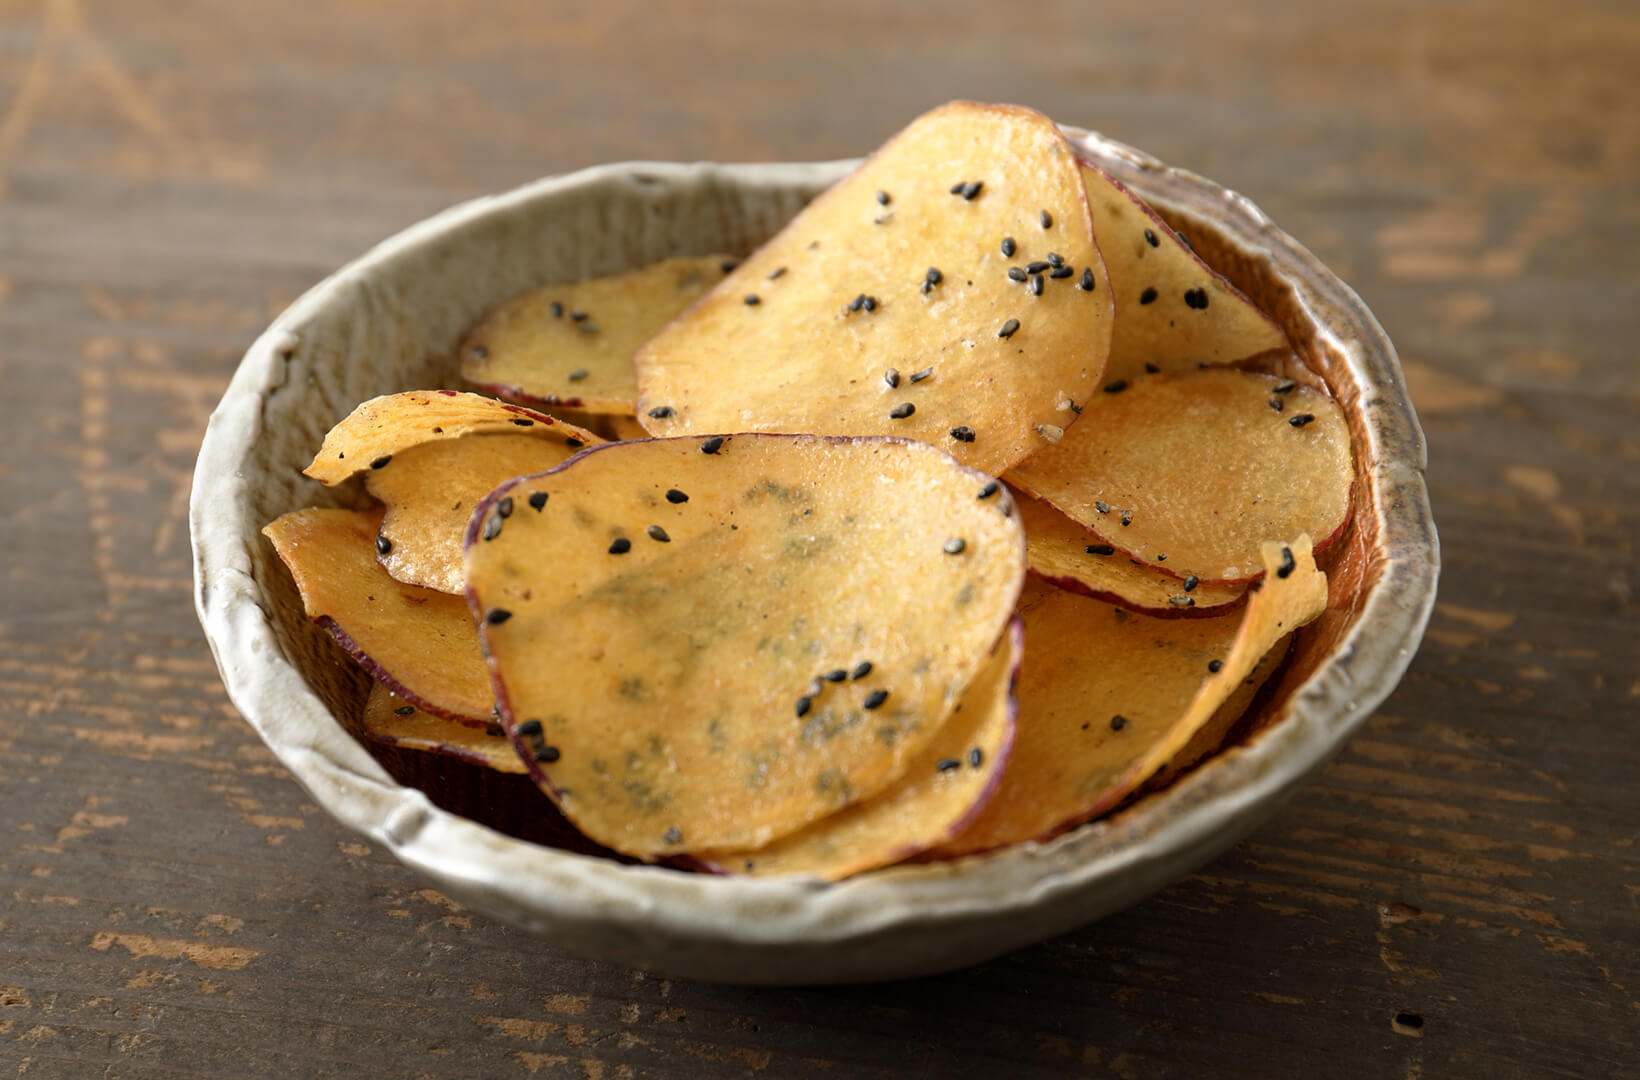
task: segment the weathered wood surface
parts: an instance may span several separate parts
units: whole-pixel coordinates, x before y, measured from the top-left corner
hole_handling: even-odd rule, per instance
[[[1640,632],[1634,608],[1640,511],[1640,303],[1640,16],[1625,2],[1449,4],[1379,0],[1333,15],[1334,5],[868,4],[663,6],[620,0],[581,5],[415,3],[274,4],[265,0],[3,0],[0,4],[0,380],[8,399],[0,468],[0,1077],[942,1075],[1590,1077],[1640,1074]],[[202,425],[244,345],[296,293],[379,238],[453,201],[605,159],[814,159],[863,152],[924,107],[954,96],[1021,101],[1127,140],[1246,192],[1359,288],[1399,344],[1426,427],[1446,570],[1431,633],[1402,687],[1333,765],[1248,842],[1147,902],[1085,930],[951,977],[874,988],[756,991],[676,983],[585,962],[463,911],[319,812],[227,705],[191,609],[184,504]]]

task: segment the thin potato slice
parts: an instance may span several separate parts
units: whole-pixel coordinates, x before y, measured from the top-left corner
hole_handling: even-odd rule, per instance
[[[1116,316],[1105,379],[1107,384],[1150,372],[1195,370],[1201,363],[1225,364],[1272,350],[1291,350],[1282,329],[1228,281],[1202,261],[1156,213],[1123,184],[1096,166],[1084,164],[1083,172],[1096,235],[1107,266],[1116,301]]]
[[[372,686],[361,721],[366,734],[374,741],[404,749],[450,756],[503,773],[525,774],[526,767],[505,736],[424,712],[378,683]]]
[[[1276,664],[1261,661],[1287,636],[1326,608],[1326,577],[1315,566],[1307,536],[1289,545],[1266,544],[1266,563],[1274,571],[1259,582],[1240,618],[1161,621],[1043,585],[1029,587],[1022,604],[1028,650],[1017,689],[1020,713],[1014,748],[999,791],[971,825],[937,851],[944,857],[984,851],[1044,838],[1111,810],[1162,769],[1185,760],[1179,756],[1205,727],[1228,730]]]
[[[639,421],[655,435],[751,431],[898,436],[936,444],[969,466],[997,474],[1061,433],[1099,383],[1110,338],[1113,306],[1075,157],[1053,123],[1029,109],[958,102],[923,115],[797,216],[785,229],[638,353]]]
[[[1348,521],[1353,475],[1348,424],[1332,398],[1275,377],[1232,369],[1211,369],[1183,375],[1139,377],[1121,392],[1099,394],[1058,445],[1046,448],[1011,472],[1009,481],[1046,501],[1124,553],[1180,576],[1194,575],[1204,582],[1243,582],[1260,573],[1260,546],[1267,537],[1309,534],[1328,544]]]
[[[702,853],[696,857],[713,869],[756,876],[805,873],[834,881],[909,858],[955,834],[982,809],[1002,776],[1014,735],[1016,706],[1012,692],[1023,650],[1023,630],[1017,618],[968,687],[948,720],[899,781],[873,798],[832,815],[756,851],[730,854]]]
[[[537,778],[587,836],[616,850],[648,858],[695,850],[756,848],[889,787],[933,738],[1009,619],[1024,573],[1024,537],[1001,486],[930,447],[900,440],[738,435],[615,443],[595,448],[547,474],[503,484],[489,502],[548,495],[542,514],[515,512],[489,540],[482,505],[467,538],[466,581],[503,717],[516,744],[540,766]]]
[[[1223,614],[1245,601],[1246,586],[1207,583],[1175,577],[1153,566],[1135,562],[1049,505],[1027,495],[1016,501],[1026,532],[1028,568],[1032,574],[1065,589],[1159,617],[1209,617]]]
[[[387,468],[396,454],[423,443],[457,438],[466,434],[529,433],[574,449],[604,441],[594,434],[522,406],[471,393],[433,389],[384,395],[362,403],[328,432],[318,454],[303,473],[328,486],[344,481],[357,472]]]
[[[549,470],[579,451],[558,438],[544,439],[529,434],[481,435],[425,443],[397,453],[389,467],[365,474],[366,489],[387,506],[376,547],[383,567],[399,581],[464,597],[463,540],[474,507],[505,479]],[[518,506],[517,512],[532,513],[531,506]]]
[[[375,542],[383,512],[309,508],[283,515],[263,529],[294,578],[308,615],[329,631],[375,680],[409,702],[440,717],[482,726],[490,721],[494,699],[472,620],[461,598],[395,581],[377,561]]]
[[[723,278],[737,261],[725,255],[672,258],[620,274],[531,290],[496,307],[469,333],[461,348],[463,377],[486,391],[514,400],[550,407],[559,405],[596,413],[633,415],[638,389],[632,359],[635,352],[687,306]]]

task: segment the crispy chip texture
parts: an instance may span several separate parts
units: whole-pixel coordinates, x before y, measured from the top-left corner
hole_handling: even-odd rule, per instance
[[[720,280],[737,261],[723,254],[669,259],[620,274],[531,290],[496,307],[470,332],[461,349],[463,376],[481,388],[509,399],[547,406],[562,405],[594,413],[633,414],[638,388],[632,361],[635,352],[681,311]]]
[[[1020,712],[1014,748],[999,791],[972,824],[938,850],[943,855],[967,854],[1042,838],[1111,810],[1164,767],[1180,764],[1194,737],[1210,725],[1222,733],[1244,709],[1276,664],[1259,662],[1288,635],[1326,609],[1326,578],[1315,566],[1307,537],[1289,545],[1266,545],[1274,572],[1262,580],[1241,615],[1199,620],[1158,620],[1045,585],[1029,585],[1022,602],[1028,648],[1017,689]],[[1288,549],[1293,556],[1287,577],[1278,576]]]
[[[903,778],[875,797],[841,811],[755,851],[731,854],[703,853],[701,860],[720,870],[757,876],[803,873],[836,880],[906,859],[957,833],[983,806],[1001,778],[1013,738],[1016,707],[1012,691],[1023,649],[1023,630],[1017,618],[964,692],[950,719],[910,766]]]
[[[470,434],[530,432],[536,436],[577,448],[604,441],[591,433],[522,406],[471,393],[435,389],[386,395],[366,401],[330,430],[313,462],[303,472],[327,486],[336,484],[362,470],[379,470],[390,465],[394,455],[417,445],[438,440],[447,440]]]
[[[367,736],[379,742],[404,749],[446,755],[504,773],[523,774],[527,769],[507,739],[501,735],[421,711],[404,699],[396,697],[381,683],[372,686],[364,711],[362,723]]]
[[[503,717],[516,744],[540,766],[539,779],[587,836],[617,850],[647,858],[692,850],[756,848],[889,787],[933,738],[1010,618],[1024,572],[1024,537],[1005,492],[930,446],[898,440],[739,435],[614,443],[598,447],[541,476],[512,481],[490,496],[523,504],[540,492],[549,496],[540,515],[515,510],[490,540],[478,528],[488,511],[481,506],[467,540],[466,581]]]
[[[1281,328],[1235,287],[1205,264],[1155,212],[1122,183],[1093,165],[1082,166],[1095,229],[1116,299],[1116,315],[1105,382],[1133,378],[1146,372],[1195,370],[1200,363],[1224,364],[1276,349],[1291,349]]]
[[[1099,383],[1111,335],[1112,301],[1075,158],[1057,127],[1038,113],[1014,107],[953,103],[921,117],[820,198],[638,353],[639,420],[654,434],[760,431],[897,436],[934,443],[970,466],[997,474],[1058,434]]]
[[[464,597],[462,561],[464,534],[475,506],[505,479],[548,470],[579,451],[559,438],[540,438],[530,434],[477,435],[422,444],[397,453],[386,467],[366,473],[366,489],[387,506],[378,549],[381,564],[398,580]],[[540,512],[525,505],[509,512]]]
[[[1026,531],[1029,572],[1060,587],[1141,612],[1162,617],[1206,617],[1220,615],[1244,602],[1246,586],[1185,581],[1153,566],[1137,563],[1045,502],[1023,494],[1015,501]]]
[[[262,529],[294,577],[308,615],[323,625],[371,676],[410,703],[444,718],[481,725],[489,721],[493,700],[489,679],[466,603],[461,598],[395,581],[377,561],[375,541],[382,515],[380,510],[307,509],[285,514]]]
[[[1268,537],[1307,534],[1330,541],[1348,520],[1353,476],[1349,430],[1338,403],[1318,392],[1270,376],[1230,369],[1211,369],[1183,375],[1137,377],[1123,392],[1098,394],[1060,443],[1039,452],[1010,473],[1008,480],[1046,501],[1111,544],[1145,562],[1164,565],[1169,573],[1220,582],[1248,581],[1260,573],[1260,546]]]

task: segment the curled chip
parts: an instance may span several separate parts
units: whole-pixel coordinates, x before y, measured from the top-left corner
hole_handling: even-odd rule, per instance
[[[524,774],[526,768],[507,739],[502,735],[423,712],[404,699],[396,697],[382,683],[373,684],[365,706],[362,722],[365,733],[375,741],[398,748],[450,756],[503,773]]]
[[[752,850],[890,787],[933,739],[1010,618],[1024,572],[1023,530],[990,480],[929,446],[900,440],[752,434],[613,443],[596,448],[545,474],[505,483],[479,508],[466,540],[466,584],[504,722],[541,783],[589,838],[646,859],[698,850]],[[541,514],[513,512],[488,541],[481,530],[491,507],[510,497],[516,506],[546,495]]]
[[[1048,119],[1028,109],[957,102],[924,115],[878,150],[860,169],[830,189],[638,353],[639,420],[653,434],[759,431],[895,436],[930,442],[975,468],[997,474],[1055,437],[1070,415],[1060,402],[1083,403],[1100,383],[1111,332],[1113,303],[1088,210],[1080,169],[1064,137]]]
[[[395,455],[414,446],[433,441],[453,439],[467,434],[529,433],[576,449],[603,441],[587,431],[522,406],[471,393],[433,389],[386,395],[364,402],[330,430],[313,462],[303,472],[327,486],[340,482],[362,470],[382,470],[391,464]]]
[[[546,471],[579,451],[559,438],[544,439],[528,434],[472,436],[417,445],[396,454],[388,467],[365,474],[367,490],[385,504],[386,512],[376,546],[381,563],[393,577],[401,581],[463,596],[462,561],[463,538],[475,505],[501,482],[516,476]],[[525,503],[507,512],[541,512]]]
[[[1116,317],[1104,381],[1128,380],[1146,372],[1195,370],[1201,363],[1224,364],[1274,350],[1291,350],[1282,329],[1228,281],[1204,263],[1156,213],[1124,185],[1098,167],[1084,164],[1083,172],[1094,225],[1116,300]]]
[[[1260,546],[1267,537],[1308,534],[1330,543],[1348,522],[1353,478],[1349,430],[1342,411],[1331,398],[1289,381],[1234,369],[1209,369],[1184,375],[1139,377],[1120,392],[1098,394],[1059,444],[1045,448],[1010,473],[1009,481],[1043,499],[1117,549],[1180,576],[1196,576],[1201,582],[1244,582],[1261,573]]]
[[[496,307],[471,331],[461,347],[462,375],[480,388],[510,399],[548,406],[560,405],[597,413],[632,415],[639,390],[631,359],[636,351],[681,311],[720,280],[736,261],[724,255],[673,258],[620,274],[531,290]]]
[[[906,859],[954,835],[983,808],[1002,775],[1014,735],[1016,709],[1012,691],[1023,649],[1023,630],[1017,618],[967,688],[951,716],[898,782],[874,796],[752,852],[699,854],[696,858],[715,870],[759,876],[805,873],[836,880]]]
[[[1246,586],[1237,584],[1202,583],[1197,579],[1175,577],[1154,566],[1139,563],[1074,522],[1045,502],[1023,495],[1016,502],[1026,531],[1028,570],[1034,575],[1065,589],[1159,617],[1207,617],[1221,615],[1245,602]]]
[[[1048,837],[1111,810],[1167,766],[1181,767],[1204,744],[1192,742],[1207,728],[1222,733],[1246,707],[1276,663],[1261,661],[1296,629],[1318,616],[1326,607],[1326,577],[1315,566],[1307,537],[1287,545],[1265,544],[1264,562],[1273,570],[1258,585],[1241,615],[1201,620],[1157,620],[1045,585],[1031,585],[1022,601],[1028,651],[1017,688],[1020,712],[1014,750],[999,790],[972,824],[937,851],[944,856],[967,854]]]
[[[382,515],[380,510],[307,509],[285,514],[263,529],[294,578],[307,614],[331,633],[374,679],[408,702],[441,717],[479,726],[489,722],[493,703],[488,675],[468,609],[461,598],[395,581],[378,562],[375,543]]]

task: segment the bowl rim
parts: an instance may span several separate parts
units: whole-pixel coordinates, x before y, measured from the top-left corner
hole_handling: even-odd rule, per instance
[[[682,184],[821,185],[843,176],[857,161],[723,165],[630,162],[602,165],[461,203],[405,229],[323,279],[279,315],[248,349],[210,420],[195,467],[189,510],[196,608],[231,701],[299,782],[331,815],[486,912],[542,933],[559,927],[618,924],[644,936],[746,944],[835,942],[882,933],[902,925],[1017,913],[1110,879],[1195,852],[1211,855],[1223,822],[1281,797],[1335,752],[1397,684],[1416,648],[1434,604],[1440,552],[1424,481],[1425,445],[1391,342],[1360,298],[1246,197],[1089,130],[1064,128],[1077,152],[1111,171],[1159,209],[1200,215],[1208,207],[1226,241],[1285,282],[1333,349],[1376,394],[1376,407],[1365,409],[1372,490],[1358,512],[1376,516],[1387,557],[1344,640],[1291,695],[1277,720],[1252,741],[1120,813],[1049,840],[946,863],[891,867],[830,885],[809,879],[742,879],[623,864],[529,844],[438,808],[419,790],[400,786],[348,735],[279,646],[251,569],[251,543],[224,507],[243,506],[248,482],[239,467],[264,432],[263,397],[285,382],[284,368],[309,317],[348,295],[352,286],[427,243],[455,238],[474,223],[578,190],[627,181],[636,174]]]

